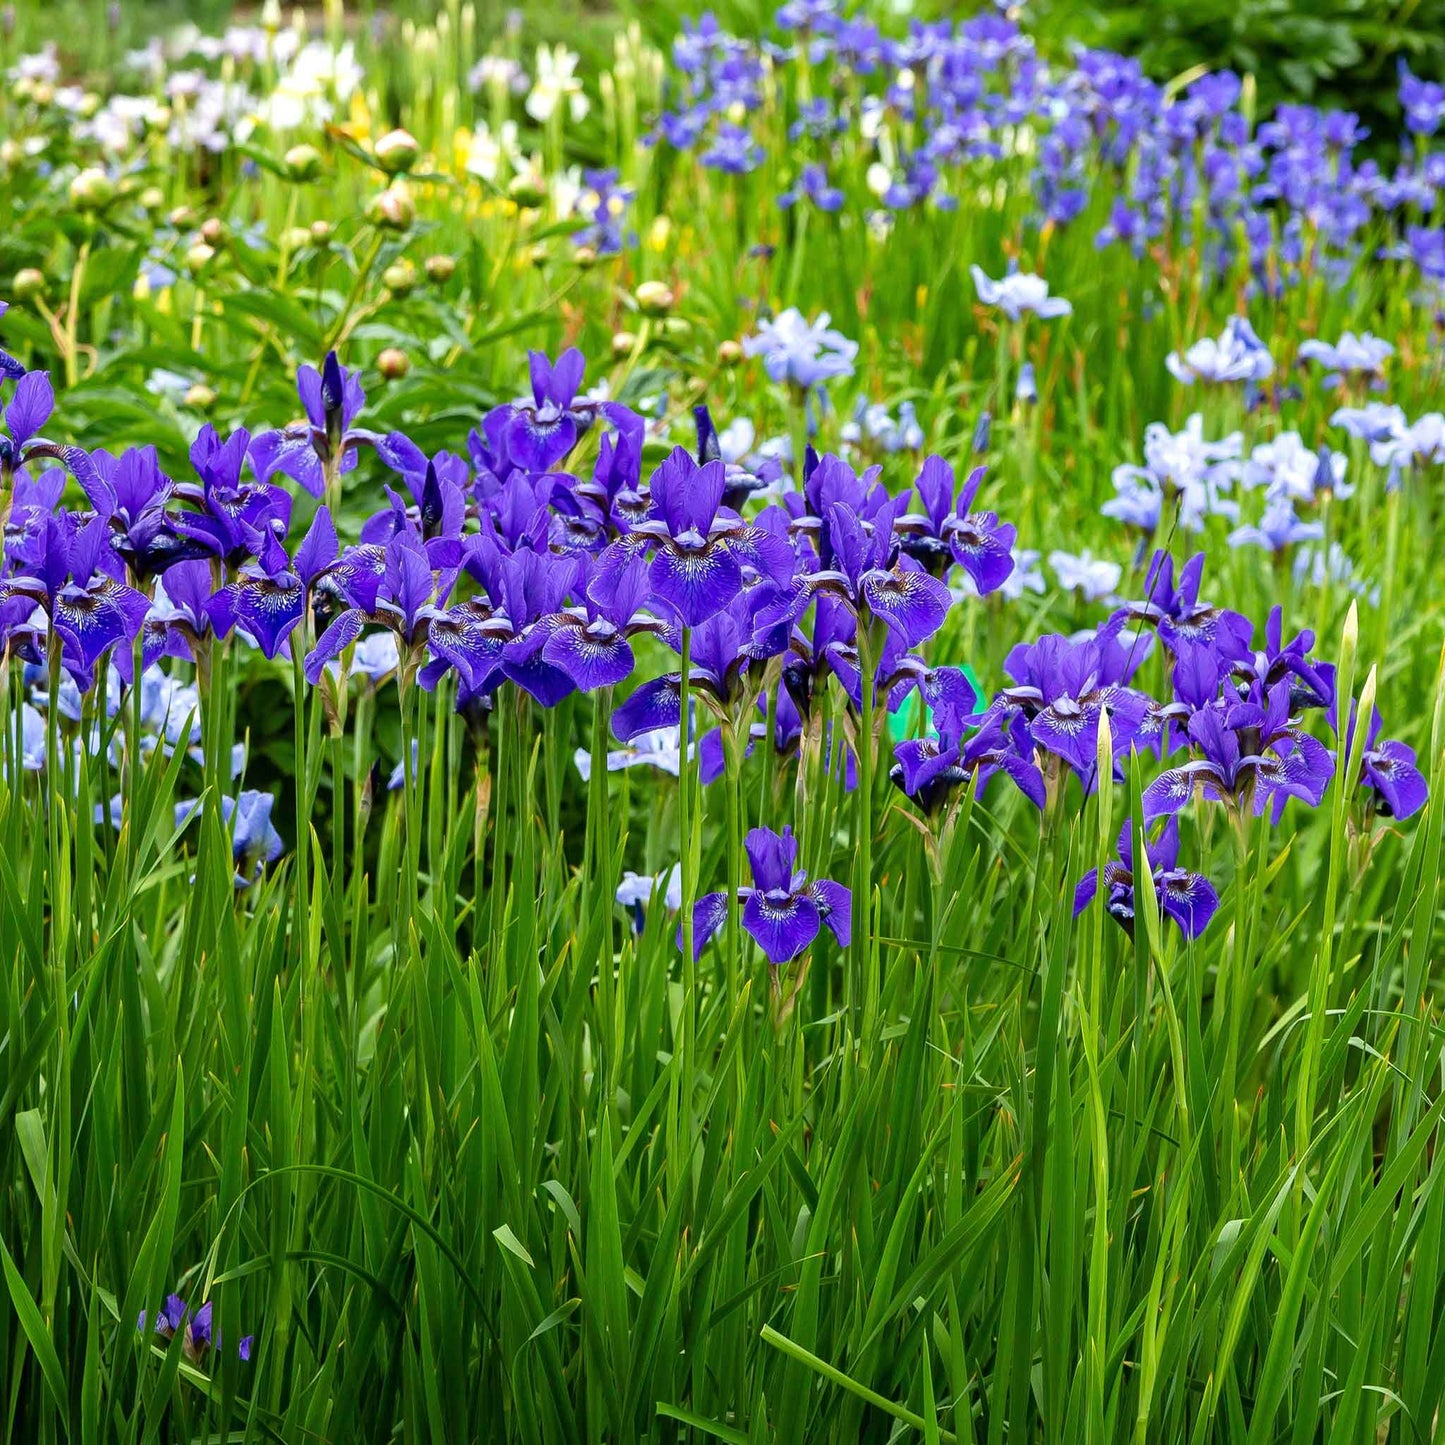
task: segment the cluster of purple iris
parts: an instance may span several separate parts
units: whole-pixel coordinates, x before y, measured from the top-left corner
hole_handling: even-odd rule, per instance
[[[20,373],[4,413],[0,492],[8,501],[0,615],[10,651],[38,670],[57,664],[83,694],[112,663],[125,683],[169,656],[206,667],[213,648],[235,634],[272,659],[285,650],[313,685],[385,636],[401,684],[433,689],[450,677],[459,711],[481,713],[508,683],[548,709],[572,693],[623,687],[635,672],[634,638],[651,635],[686,662],[625,691],[610,717],[621,742],[684,726],[684,691],[719,724],[698,742],[704,782],[724,768],[720,731],[793,752],[815,717],[830,746],[836,702],[860,717],[924,700],[929,735],[899,744],[893,779],[926,813],[937,813],[958,785],[1004,772],[1032,802],[1050,811],[1072,772],[1089,792],[1097,782],[1099,723],[1107,711],[1116,770],[1132,748],[1165,759],[1187,746],[1191,760],[1169,768],[1143,793],[1147,823],[1171,816],[1196,795],[1277,819],[1289,795],[1317,804],[1333,769],[1328,751],[1298,724],[1301,711],[1334,705],[1332,670],[1310,660],[1311,634],[1283,642],[1276,610],[1256,652],[1248,619],[1198,600],[1202,555],[1175,574],[1167,552],[1149,565],[1147,594],[1083,639],[1048,635],[1009,654],[1010,684],[985,706],[962,669],[932,666],[919,649],[942,628],[955,596],[997,592],[1013,572],[1015,528],[977,505],[987,469],[977,465],[961,484],[943,458],[927,457],[911,488],[891,495],[877,466],[860,474],[838,457],[807,451],[797,491],[722,460],[712,419],[699,407],[696,455],[678,447],[644,478],[644,421],[627,407],[583,393],[584,358],[574,348],[553,361],[532,353],[529,395],[491,410],[469,437],[467,455],[425,454],[406,435],[362,428],[363,388],[333,354],[297,378],[304,421],[255,435],[203,428],[190,453],[197,480],[179,483],[162,472],[153,448],[87,452],[40,439],[53,399],[44,373]],[[824,923],[845,936],[848,892],[798,874],[792,835],[758,831],[748,841],[757,885],[745,901],[744,922],[775,963],[796,956]],[[1404,817],[1422,804],[1425,786],[1406,747],[1379,742],[1373,721],[1362,770],[1378,811]],[[394,475],[383,507],[343,546],[333,519],[343,481],[366,449]],[[1202,881],[1175,869],[1171,831],[1155,843],[1166,905],[1178,893],[1193,928],[1211,911]],[[1134,685],[1156,637],[1167,657],[1171,694],[1161,703]],[[293,496],[283,477],[320,501],[298,542],[292,538]],[[701,902],[699,940],[716,928],[716,898]],[[70,474],[89,505],[61,507]],[[798,928],[778,921],[786,897]],[[591,469],[564,470],[591,452]]]
[[[710,11],[675,41],[673,59],[679,76],[655,136],[722,171],[749,172],[764,163],[763,119],[787,96],[790,155],[796,174],[778,203],[838,210],[845,202],[841,176],[868,174],[880,218],[921,205],[954,208],[973,167],[1026,156],[1040,219],[1063,225],[1080,217],[1096,197],[1109,214],[1095,235],[1099,247],[1119,244],[1139,255],[1166,233],[1204,246],[1210,266],[1222,271],[1234,264],[1242,236],[1257,282],[1273,291],[1299,275],[1304,262],[1352,260],[1370,220],[1383,214],[1397,221],[1398,252],[1435,280],[1445,279],[1445,229],[1415,222],[1431,215],[1445,178],[1445,156],[1416,144],[1445,126],[1445,90],[1402,69],[1400,95],[1408,134],[1405,159],[1391,175],[1354,153],[1367,133],[1354,114],[1286,104],[1257,125],[1250,119],[1242,81],[1231,72],[1205,74],[1174,94],[1148,78],[1134,59],[1106,51],[1080,50],[1071,68],[1050,67],[1010,14],[984,12],[963,21],[912,22],[904,36],[889,35],[864,15],[843,15],[837,0],[788,0],[775,14],[779,38],[742,38],[725,32]]]

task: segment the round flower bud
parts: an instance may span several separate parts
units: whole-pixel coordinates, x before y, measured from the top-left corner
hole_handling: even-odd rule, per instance
[[[16,300],[25,301],[43,296],[46,286],[46,279],[43,272],[36,268],[23,268],[15,274],[11,289]]]
[[[417,269],[409,259],[401,258],[385,268],[382,275],[383,284],[395,297],[402,298],[414,291],[419,279]]]
[[[537,269],[545,268],[551,258],[546,244],[538,243],[529,248],[528,255],[528,262]]]
[[[194,221],[194,213],[188,206],[179,206],[171,210],[167,216],[167,221],[170,226],[178,230],[188,226]]]
[[[140,206],[146,211],[153,214],[161,209],[165,202],[165,195],[161,187],[151,186],[142,190],[137,198]]]
[[[733,368],[741,364],[744,358],[744,354],[741,344],[733,339],[726,339],[719,344],[717,358],[720,365],[729,368]]]
[[[288,149],[283,156],[283,163],[292,180],[299,182],[308,182],[313,180],[320,174],[322,163],[321,153],[314,146],[307,144],[299,144]]]
[[[394,129],[381,137],[375,144],[374,155],[378,166],[389,175],[396,175],[408,171],[416,162],[420,148],[416,139],[404,129]]]
[[[683,317],[668,317],[662,323],[662,333],[675,341],[681,341],[692,333],[692,324]]]
[[[101,102],[100,98],[95,92],[85,92],[82,97],[76,113],[83,119],[92,119],[100,108]]]
[[[332,228],[330,223],[324,220],[317,220],[312,223],[309,229],[312,243],[319,246],[324,246],[330,241],[332,234]]]
[[[541,205],[546,196],[546,186],[541,177],[533,171],[524,171],[513,177],[508,187],[508,195],[518,206],[527,209],[534,209]]]
[[[223,223],[218,219],[213,217],[206,220],[200,229],[200,235],[203,242],[213,247],[219,244],[223,238],[224,232]]]
[[[456,261],[451,256],[443,254],[434,254],[425,260],[425,269],[428,279],[436,284],[444,284],[451,280],[456,270]]]
[[[188,272],[193,276],[198,275],[213,260],[216,253],[213,247],[203,242],[197,242],[188,249],[184,257],[184,264]]]
[[[645,281],[636,288],[634,298],[640,310],[645,316],[658,317],[665,316],[675,303],[675,294],[665,283],[658,281]]]
[[[0,167],[10,169],[18,165],[23,158],[23,150],[19,143],[12,139],[7,139],[0,143]]]
[[[50,105],[54,98],[54,88],[49,82],[39,81],[33,86],[32,97],[37,105],[44,107]]]
[[[636,346],[637,338],[635,334],[627,331],[619,331],[612,336],[611,347],[613,357],[620,360],[629,356]]]
[[[185,405],[190,408],[198,410],[207,410],[214,404],[217,398],[216,393],[209,387],[201,383],[195,383],[187,391],[184,398]]]
[[[158,105],[151,108],[147,113],[144,120],[145,128],[152,134],[158,134],[168,129],[172,119],[172,109],[166,105]]]
[[[78,173],[70,182],[69,193],[71,202],[81,210],[98,211],[108,205],[115,195],[115,187],[109,176],[101,168],[88,168]]]
[[[575,248],[573,255],[574,262],[580,270],[586,271],[591,269],[597,264],[598,254],[595,249],[589,246],[584,245]]]
[[[411,364],[408,354],[399,348],[387,347],[377,355],[377,368],[382,377],[389,381],[400,380],[410,372]]]
[[[280,243],[283,250],[289,253],[294,252],[311,244],[313,239],[311,230],[306,227],[292,227],[284,231],[280,238]]]
[[[409,194],[399,186],[392,186],[373,197],[366,207],[366,219],[377,228],[403,232],[411,227],[415,219],[415,206]]]

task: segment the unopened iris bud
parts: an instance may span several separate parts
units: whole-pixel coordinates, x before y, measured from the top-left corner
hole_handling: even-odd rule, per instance
[[[397,175],[410,170],[417,160],[420,148],[416,139],[404,129],[395,129],[378,139],[374,148],[375,159],[380,168],[388,174]]]
[[[332,228],[329,222],[322,220],[317,220],[312,223],[309,230],[312,243],[319,246],[323,246],[329,243],[332,235]]]
[[[411,261],[405,258],[401,258],[384,269],[382,277],[383,283],[395,297],[403,298],[411,293],[415,288],[419,279],[417,269]]]
[[[734,368],[741,364],[744,358],[744,354],[741,344],[733,339],[726,339],[718,345],[717,358],[720,365],[729,368]]]
[[[626,331],[621,331],[614,334],[611,343],[612,355],[617,359],[623,359],[630,355],[637,343],[637,337],[633,333]]]
[[[115,185],[103,169],[93,167],[81,171],[70,181],[69,194],[71,202],[82,210],[99,211],[109,204],[115,195]]]
[[[16,273],[12,285],[12,292],[17,300],[24,301],[43,296],[46,284],[44,273],[36,268],[24,268]]]
[[[298,182],[308,182],[313,180],[321,173],[322,159],[319,151],[313,146],[306,144],[302,144],[291,147],[284,153],[283,163],[291,179]]]
[[[992,414],[986,409],[980,416],[973,435],[972,444],[972,450],[975,455],[983,455],[987,453],[990,447]]]
[[[366,214],[368,221],[379,228],[403,232],[411,227],[415,219],[415,206],[409,194],[399,186],[393,186],[375,196],[368,204]]]
[[[202,383],[195,383],[187,391],[184,399],[186,407],[198,410],[208,410],[215,402],[217,398],[216,393],[209,387]]]
[[[642,282],[636,289],[634,297],[639,309],[645,316],[654,317],[665,316],[672,308],[676,299],[672,290],[664,283],[656,280]]]
[[[508,194],[511,200],[524,209],[535,209],[541,205],[546,196],[545,184],[539,175],[531,171],[525,171],[513,177],[508,187]]]
[[[456,261],[450,256],[442,254],[436,254],[427,258],[424,264],[426,274],[429,280],[436,284],[444,284],[451,280],[456,270]]]
[[[583,245],[575,249],[573,258],[578,268],[585,271],[593,268],[597,263],[598,255],[595,249],[589,246]]]
[[[215,257],[215,248],[203,242],[196,242],[186,252],[184,258],[184,264],[188,272],[193,276],[198,275]]]
[[[213,217],[208,219],[202,226],[200,230],[201,241],[213,247],[220,243],[224,235],[224,228],[222,222],[218,219]]]
[[[401,348],[389,347],[381,351],[377,357],[377,368],[382,377],[389,381],[400,380],[407,376],[411,368],[410,358]]]

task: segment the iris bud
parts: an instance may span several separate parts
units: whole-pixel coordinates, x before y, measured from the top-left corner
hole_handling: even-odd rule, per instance
[[[398,348],[390,347],[381,351],[377,357],[377,368],[382,377],[389,381],[400,380],[408,374],[411,368],[410,360],[406,352]]]
[[[283,163],[293,180],[299,182],[308,182],[314,180],[320,173],[322,162],[321,154],[313,145],[301,144],[292,147],[285,152]]]
[[[374,157],[382,170],[391,175],[397,175],[410,170],[415,163],[419,153],[419,142],[405,129],[394,129],[379,139],[374,146]]]
[[[664,283],[656,280],[642,282],[636,289],[634,298],[640,310],[645,316],[658,317],[665,316],[672,308],[676,299],[673,291]]]
[[[70,183],[69,194],[71,202],[82,210],[99,211],[109,204],[114,197],[115,187],[109,176],[101,168],[88,168],[78,173]]]
[[[398,298],[403,298],[414,290],[419,279],[417,269],[411,261],[405,258],[401,258],[384,269],[382,277],[383,283],[390,292]]]
[[[456,270],[456,262],[450,255],[436,254],[427,258],[424,264],[427,277],[435,284],[444,284],[451,280]]]

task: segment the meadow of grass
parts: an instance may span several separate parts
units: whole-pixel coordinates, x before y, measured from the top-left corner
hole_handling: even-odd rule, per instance
[[[1416,88],[1398,172],[1355,161],[1349,123],[1317,112],[1254,114],[1254,86],[1195,77],[1162,90],[1110,56],[1050,71],[1002,15],[927,33],[797,0],[740,37],[689,24],[665,53],[627,27],[595,70],[460,2],[429,22],[279,15],[100,59],[29,11],[0,96],[0,478],[4,725],[0,751],[0,1387],[7,1437],[22,1441],[498,1440],[1402,1442],[1437,1439],[1445,1374],[1440,792],[1445,763],[1442,362],[1441,93]]]

